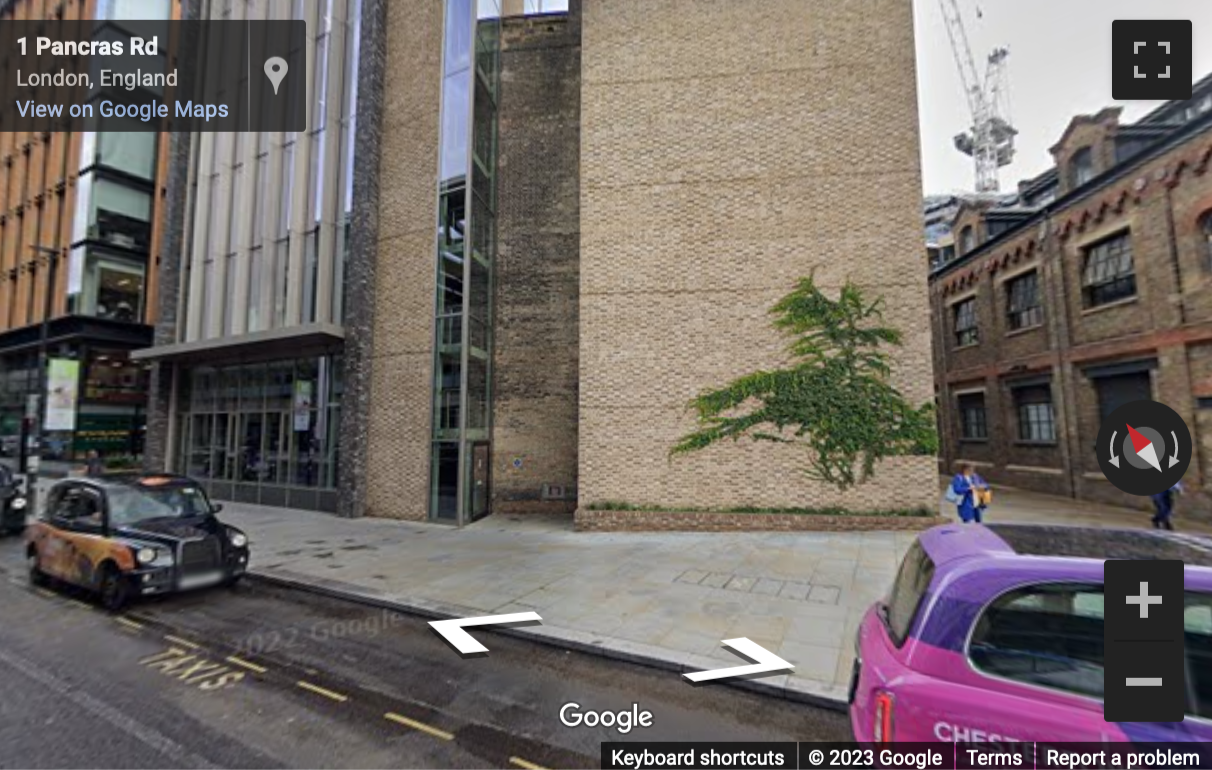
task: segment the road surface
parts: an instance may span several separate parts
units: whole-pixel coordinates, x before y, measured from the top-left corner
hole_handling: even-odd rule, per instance
[[[555,648],[478,629],[472,633],[491,650],[486,656],[462,658],[420,618],[256,582],[136,604],[121,615],[106,614],[82,594],[65,589],[34,589],[26,583],[18,539],[0,541],[0,767],[508,767],[598,767],[602,741],[772,741],[849,740],[845,715],[718,685],[693,687],[677,674]],[[580,703],[580,711],[629,711],[634,703],[653,714],[653,727],[622,734],[613,729],[564,726],[558,714],[565,703]]]

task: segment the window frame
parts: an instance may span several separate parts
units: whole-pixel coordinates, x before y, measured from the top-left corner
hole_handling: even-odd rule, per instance
[[[959,247],[958,249],[960,257],[976,249],[976,239],[975,228],[971,225],[966,225],[960,230],[958,242]]]
[[[1136,281],[1135,262],[1132,246],[1131,230],[1126,229],[1081,247],[1082,255],[1080,282],[1083,309],[1095,309],[1139,297],[1139,288]],[[1099,262],[1110,262],[1115,258],[1111,254],[1110,246],[1120,242],[1124,243],[1118,256],[1122,261],[1125,250],[1129,266],[1129,272],[1116,272],[1113,277],[1100,277],[1096,283],[1090,276],[1097,255]],[[1120,284],[1126,286],[1129,290],[1116,293],[1108,287],[1115,287]],[[1100,255],[1099,249],[1107,249]]]
[[[1011,397],[1015,412],[1018,443],[1037,445],[1055,445],[1057,441],[1057,431],[1055,401],[1051,381],[1048,382],[1010,387]],[[1049,419],[1047,423],[1051,428],[1051,438],[1042,438],[1026,435],[1023,429],[1024,425],[1024,407],[1043,406],[1048,406]],[[1047,388],[1048,396],[1047,401],[1041,400],[1023,401],[1021,395],[1033,391],[1039,391]],[[1036,422],[1028,419],[1028,424]]]
[[[1039,268],[1034,268],[1007,279],[1004,283],[1007,328],[1011,332],[1024,331],[1043,326],[1043,304],[1041,294]],[[1015,307],[1015,286],[1022,286],[1027,279],[1033,279],[1034,286],[1033,295],[1034,304],[1023,307]]]
[[[959,418],[960,441],[975,442],[985,442],[989,440],[988,412],[984,391],[975,391],[956,394],[956,406]],[[983,435],[968,434],[967,410],[963,404],[963,399],[977,396],[981,399],[980,410],[981,414],[980,425],[983,430]]]
[[[977,311],[977,296],[973,295],[955,302],[950,305],[953,345],[957,348],[969,347],[980,344],[979,323]],[[971,319],[971,325],[960,326],[962,309],[971,307],[971,314],[963,314]]]
[[[1089,144],[1079,148],[1072,153],[1069,160],[1071,190],[1085,185],[1097,176],[1093,149]]]
[[[1205,270],[1212,271],[1212,209],[1208,209],[1207,211],[1203,212],[1197,220],[1199,233],[1201,238],[1201,262]]]

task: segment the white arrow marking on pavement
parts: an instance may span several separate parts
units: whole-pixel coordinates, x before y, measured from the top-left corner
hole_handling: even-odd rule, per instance
[[[1181,462],[1177,456],[1178,452],[1178,442],[1176,432],[1172,430],[1172,437],[1174,441],[1174,447],[1175,447],[1173,455],[1169,459],[1168,469]]]
[[[723,644],[736,650],[746,657],[758,662],[751,665],[741,666],[683,674],[686,678],[693,682],[700,682],[739,676],[795,668],[792,664],[784,660],[747,638],[723,639]]]
[[[1116,442],[1115,442],[1117,431],[1114,431],[1110,441],[1110,452],[1111,454],[1110,461],[1115,467],[1119,468],[1120,458],[1115,453]]]
[[[443,638],[463,654],[487,652],[487,648],[470,636],[463,628],[471,626],[493,625],[533,621],[541,622],[541,618],[535,611],[510,614],[434,621],[429,623]]]

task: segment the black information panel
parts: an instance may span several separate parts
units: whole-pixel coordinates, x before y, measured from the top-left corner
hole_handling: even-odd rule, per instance
[[[1105,655],[1104,682],[1104,719],[1110,722],[1178,722],[1184,719],[1185,705],[1184,570],[1183,562],[1178,560],[1109,560],[1104,563],[1104,633]]]
[[[306,129],[306,24],[302,21],[144,21],[49,20],[0,22],[0,131],[301,131]]]

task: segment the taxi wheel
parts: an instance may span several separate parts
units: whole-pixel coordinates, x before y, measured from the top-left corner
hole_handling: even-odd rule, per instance
[[[124,608],[129,601],[130,591],[128,582],[115,566],[108,563],[102,570],[99,583],[99,593],[102,606],[110,612],[117,612]]]
[[[44,586],[49,582],[48,577],[40,567],[37,551],[31,549],[27,557],[27,563],[29,580],[32,585],[39,586]]]

